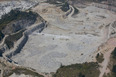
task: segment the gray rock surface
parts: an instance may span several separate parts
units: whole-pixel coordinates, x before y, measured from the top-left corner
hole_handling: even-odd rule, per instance
[[[109,37],[109,27],[105,27],[110,23],[113,23],[115,20],[116,15],[108,10],[95,7],[93,5],[89,5],[85,8],[78,8],[80,12],[75,18],[72,18],[71,15],[72,15],[74,11],[73,7],[69,7],[72,8],[72,11],[65,19],[62,17],[65,13],[61,11],[58,7],[56,7],[53,5],[45,3],[43,3],[33,8],[33,12],[34,11],[38,13],[49,23],[48,27],[43,30],[42,33],[38,33],[38,31],[34,32],[33,34],[29,35],[29,39],[24,47],[21,52],[15,56],[12,57],[12,59],[22,65],[34,68],[35,69],[39,72],[48,72],[46,73],[55,72],[61,65],[68,65],[78,63],[88,62],[95,61],[95,56],[99,46],[103,43],[106,42]],[[44,12],[43,13],[43,8],[45,11],[45,9],[48,11]],[[104,18],[100,16],[104,16],[106,18]]]

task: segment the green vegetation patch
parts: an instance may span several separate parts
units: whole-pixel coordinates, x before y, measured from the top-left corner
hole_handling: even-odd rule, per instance
[[[5,39],[5,43],[8,47],[9,49],[13,47],[14,47],[14,42],[15,42],[20,39],[23,35],[23,32],[26,30],[22,30],[14,34],[10,35]]]
[[[109,68],[111,72],[110,73],[106,75],[104,73],[104,77],[116,77],[116,48],[112,51],[109,64],[108,68]]]
[[[2,29],[6,27],[4,26],[8,26],[6,25],[13,21],[24,19],[31,19],[35,20],[37,16],[37,14],[30,11],[31,12],[25,12],[17,10],[12,10],[7,14],[3,15],[0,20],[0,30],[2,30]]]
[[[0,41],[3,39],[4,35],[0,30]]]
[[[112,53],[112,56],[115,60],[116,58],[116,48],[115,48]]]
[[[11,28],[13,27],[10,25],[14,25],[15,22],[22,20],[29,20],[32,21],[30,20],[36,21],[36,19],[38,15],[38,14],[31,12],[32,11],[27,12],[21,11],[17,9],[13,10],[12,10],[7,14],[3,15],[0,20],[0,42],[4,37],[5,33],[3,33],[3,30],[7,27],[5,26],[9,26],[9,30],[8,28],[9,31],[15,30],[14,28],[16,27]],[[15,32],[19,31],[20,30],[22,29],[16,29],[17,30]],[[10,41],[6,41],[9,43],[10,43]],[[18,24],[17,27],[19,27]],[[21,22],[24,23],[23,21]],[[27,23],[28,23],[28,22],[27,21]]]
[[[112,71],[112,72],[116,73],[116,65],[114,65]]]
[[[96,57],[96,59],[98,63],[102,63],[104,61],[104,57],[102,53],[100,54],[98,53]]]
[[[100,72],[98,68],[99,67],[98,63],[92,62],[90,63],[77,64],[73,64],[68,66],[62,66],[57,70],[56,75],[55,73],[53,77],[98,77]]]
[[[13,70],[14,73],[19,74],[31,75],[35,77],[43,77],[43,76],[37,73],[27,69],[23,68],[17,68]]]
[[[69,6],[68,2],[66,2],[61,6],[61,10],[65,12],[69,10],[70,9]]]

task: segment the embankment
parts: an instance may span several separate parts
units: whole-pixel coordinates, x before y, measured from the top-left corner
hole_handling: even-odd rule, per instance
[[[3,57],[7,60],[11,60],[10,59],[12,56],[18,54],[16,53],[20,53],[21,50],[26,43],[28,39],[28,35],[29,35],[36,30],[37,30],[38,28],[40,33],[46,26],[46,22],[43,22],[39,24],[35,24],[31,27],[30,27],[24,32],[22,37],[17,41],[12,49],[8,50],[3,53]]]

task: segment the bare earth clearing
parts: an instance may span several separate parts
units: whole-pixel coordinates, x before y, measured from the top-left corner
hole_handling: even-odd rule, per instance
[[[114,22],[116,17],[116,15],[112,12],[108,11],[108,10],[95,7],[92,5],[91,4],[89,5],[85,8],[78,8],[80,12],[75,18],[74,18],[70,16],[74,13],[74,9],[71,5],[70,8],[71,9],[72,9],[71,13],[65,18],[62,16],[66,14],[59,8],[54,5],[45,3],[41,3],[41,4],[32,9],[34,11],[40,14],[48,23],[48,27],[46,28],[40,33],[37,31],[36,31],[30,35],[29,34],[29,39],[28,41],[22,50],[18,55],[12,57],[13,60],[17,62],[21,65],[28,67],[31,67],[35,69],[39,72],[48,72],[46,73],[55,72],[61,65],[71,65],[71,64],[87,62],[95,61],[95,57],[97,53],[98,49],[99,46],[103,43],[107,41],[110,37],[110,28],[108,27],[112,25],[109,25],[107,28],[107,25]],[[100,77],[102,77],[102,74],[104,74],[107,64],[108,60],[106,57],[102,65],[104,66],[103,69],[101,69],[103,73],[101,73]]]

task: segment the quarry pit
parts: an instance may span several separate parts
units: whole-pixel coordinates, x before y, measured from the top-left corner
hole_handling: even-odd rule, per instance
[[[97,60],[95,59],[97,52],[98,54],[99,46],[106,42],[109,38],[113,36],[112,33],[112,25],[114,22],[116,17],[115,13],[106,9],[104,9],[96,7],[92,4],[87,5],[85,8],[81,8],[75,7],[78,8],[79,12],[75,17],[72,16],[75,10],[73,6],[70,6],[70,7],[69,11],[65,12],[64,12],[58,7],[54,5],[46,3],[42,3],[36,6],[37,7],[32,8],[32,11],[36,12],[41,15],[40,16],[47,21],[47,27],[43,29],[43,30],[40,34],[39,30],[34,31],[33,33],[28,36],[29,38],[27,42],[21,51],[21,52],[16,55],[12,56],[11,59],[16,62],[20,65],[27,66],[25,67],[30,67],[35,69],[39,72],[47,73],[54,72],[62,65],[69,65],[77,63],[91,62],[95,62]]]

